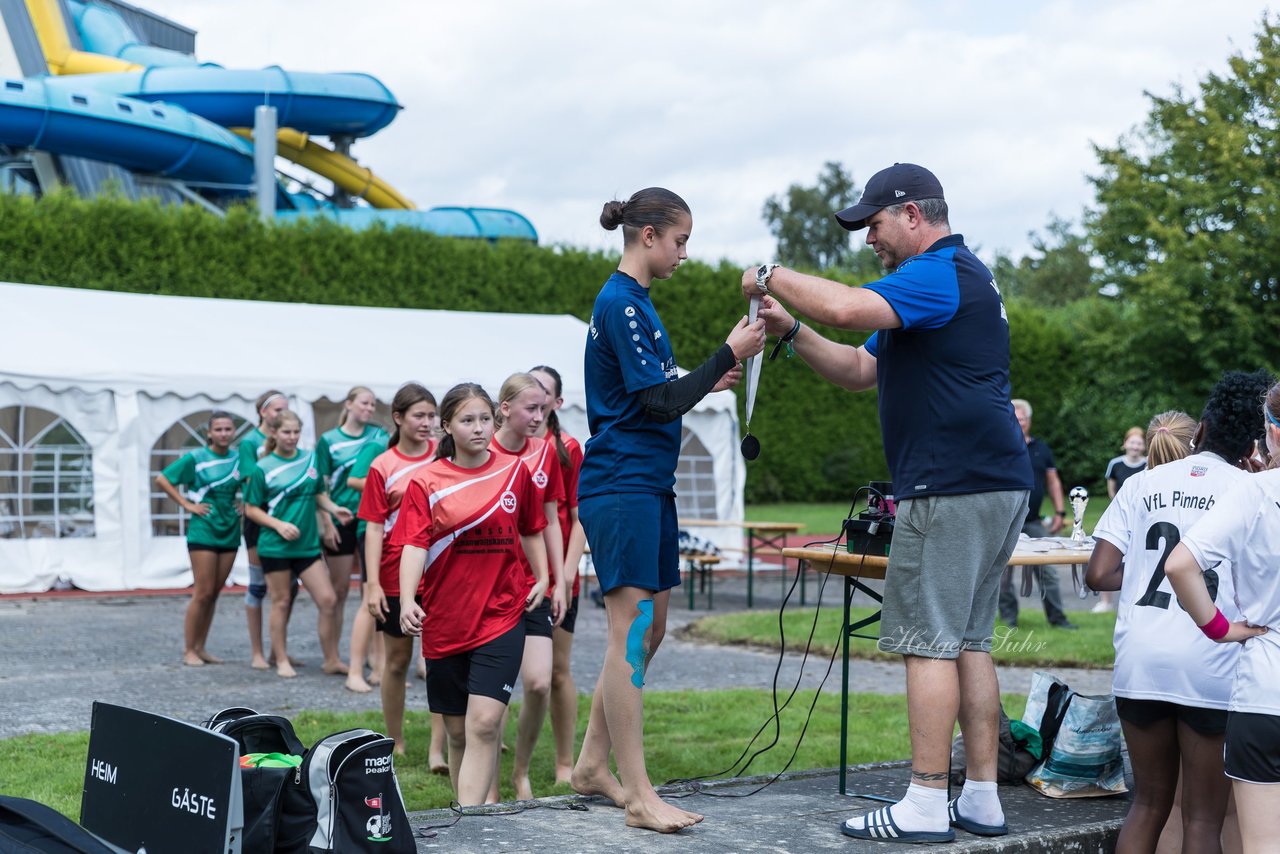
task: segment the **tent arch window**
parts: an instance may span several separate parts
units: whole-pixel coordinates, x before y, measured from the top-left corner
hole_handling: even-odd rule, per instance
[[[688,427],[682,427],[680,452],[676,473],[676,499],[678,515],[682,518],[703,519],[717,519],[717,488],[713,457],[701,440]]]
[[[193,449],[205,446],[208,421],[214,410],[204,409],[189,414],[179,419],[159,436],[150,451],[149,468],[151,531],[153,537],[173,536],[186,537],[189,514],[155,486],[155,478],[169,465]],[[253,424],[240,416],[231,414],[236,430],[231,447],[234,454],[242,436],[253,429]],[[178,487],[184,494],[186,488]]]
[[[34,406],[18,405],[0,408],[0,538],[18,539],[94,537],[93,456],[91,447],[69,422],[55,412]]]

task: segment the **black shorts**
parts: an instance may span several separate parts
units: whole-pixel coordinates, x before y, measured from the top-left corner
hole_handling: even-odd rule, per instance
[[[356,546],[356,552],[357,558],[360,568],[361,584],[367,583],[368,579],[365,563],[365,535],[361,534],[357,537]]]
[[[240,546],[230,547],[223,547],[200,544],[187,541],[187,549],[189,553],[193,552],[202,551],[212,552],[219,555],[238,552]]]
[[[246,515],[242,521],[242,531],[246,547],[250,549],[256,549],[258,543],[261,526],[251,520]]]
[[[551,638],[553,633],[553,622],[550,598],[544,598],[541,604],[535,609],[531,611],[525,611],[524,615],[525,637],[542,637]]]
[[[388,610],[388,618],[386,623],[375,617],[375,623],[376,629],[390,637],[395,637],[399,638],[410,637],[402,631],[399,620],[400,610],[400,597],[384,594],[387,602]],[[415,601],[420,607],[422,600],[421,596],[415,596]]]
[[[316,554],[311,556],[289,558],[260,556],[260,563],[264,573],[280,572],[288,570],[296,578],[315,563],[321,560],[321,554]]]
[[[1173,718],[1180,722],[1185,723],[1199,734],[1206,736],[1220,736],[1226,731],[1228,714],[1226,710],[1196,707],[1161,701],[1116,697],[1117,714],[1121,720],[1139,726],[1145,726],[1164,720]]]
[[[324,554],[331,556],[353,556],[357,550],[356,528],[358,523],[354,517],[349,523],[335,525],[339,536],[338,549],[331,550],[324,545]]]
[[[570,604],[566,610],[563,619],[559,628],[571,634],[573,634],[576,623],[576,619],[578,612],[579,596],[574,595]]]
[[[1232,711],[1228,716],[1225,742],[1224,769],[1228,777],[1250,783],[1269,784],[1280,783],[1280,716]]]
[[[466,714],[469,695],[489,697],[505,704],[509,703],[513,684],[519,675],[524,651],[524,622],[519,620],[512,629],[495,639],[474,649],[441,659],[428,659],[426,682],[429,709],[433,713],[462,716]]]

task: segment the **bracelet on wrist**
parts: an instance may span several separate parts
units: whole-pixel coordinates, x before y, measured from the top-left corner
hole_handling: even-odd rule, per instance
[[[794,357],[794,350],[793,343],[799,332],[802,326],[801,322],[797,319],[789,332],[779,338],[777,343],[771,352],[769,358],[770,361],[775,360],[781,349],[785,346],[787,351],[787,358]]]
[[[1216,641],[1220,639],[1226,635],[1230,628],[1230,623],[1222,613],[1220,609],[1215,609],[1215,614],[1209,622],[1200,627],[1201,631],[1210,639]]]

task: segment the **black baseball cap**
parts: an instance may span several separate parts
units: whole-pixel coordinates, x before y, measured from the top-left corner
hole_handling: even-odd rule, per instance
[[[852,232],[866,227],[868,219],[881,209],[893,205],[926,199],[944,199],[943,189],[937,178],[929,170],[914,164],[897,163],[878,172],[868,180],[858,204],[836,213],[835,217],[842,227]]]

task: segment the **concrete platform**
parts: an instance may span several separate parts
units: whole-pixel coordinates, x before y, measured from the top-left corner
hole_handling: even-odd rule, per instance
[[[765,776],[711,784],[695,794],[688,789],[663,789],[665,796],[687,795],[675,803],[706,816],[701,824],[677,834],[665,835],[625,827],[622,812],[601,799],[585,801],[585,812],[570,807],[583,799],[561,797],[476,809],[460,818],[447,810],[411,814],[419,852],[455,852],[459,854],[598,854],[650,854],[702,852],[766,852],[784,854],[831,851],[880,852],[918,849],[896,843],[860,841],[843,836],[838,828],[845,819],[883,805],[876,801],[838,794],[837,769],[790,773],[757,793],[742,797],[768,780]],[[999,788],[1011,834],[996,838],[979,837],[957,830],[955,842],[934,847],[940,851],[1027,853],[1035,852],[1113,852],[1130,796],[1053,800],[1022,785]],[[900,797],[909,782],[908,762],[858,766],[850,771],[849,791],[894,799]]]

